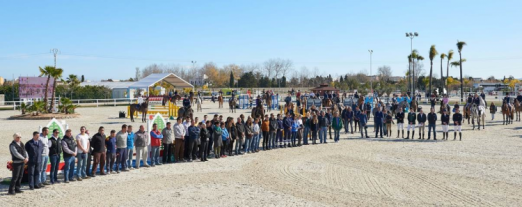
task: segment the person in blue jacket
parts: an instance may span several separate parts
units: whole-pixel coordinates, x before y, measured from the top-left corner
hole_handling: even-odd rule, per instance
[[[363,139],[364,137],[369,138],[368,134],[367,133],[367,115],[365,110],[363,110],[358,116],[360,128],[361,136]],[[364,128],[364,133],[366,134],[363,134],[363,130]]]
[[[191,104],[190,100],[186,94],[185,97],[183,100],[183,107],[188,108],[192,107],[191,106]]]
[[[290,147],[290,142],[289,144],[291,137],[291,129],[293,120],[291,117],[290,113],[286,113],[288,114],[283,118],[284,138],[284,144],[283,144],[286,149],[286,145],[288,142],[288,147]]]
[[[28,178],[30,190],[42,188],[45,187],[40,183],[38,183],[40,175],[40,168],[42,160],[42,156],[45,144],[40,140],[39,132],[34,131],[33,134],[33,139],[26,143],[24,147],[28,155]]]

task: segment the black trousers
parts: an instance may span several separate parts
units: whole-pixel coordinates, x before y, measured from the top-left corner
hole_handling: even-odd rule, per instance
[[[200,147],[200,153],[201,161],[206,160],[208,155],[208,144],[205,140],[205,142],[201,142]]]
[[[267,150],[267,148],[269,145],[269,133],[271,132],[267,131],[263,131],[262,134],[263,138],[262,143],[263,150]]]
[[[186,158],[189,160],[195,159],[196,158],[195,153],[197,146],[195,142],[196,141],[189,138],[185,140],[185,146],[186,146],[185,150]]]
[[[233,150],[235,139],[233,138],[231,139],[230,140],[230,141],[227,147],[229,157],[230,156],[232,156],[234,151],[234,148]]]
[[[382,123],[378,122],[375,122],[374,126],[375,128],[375,137],[378,137],[379,131],[380,133],[380,137],[384,136],[383,135],[383,127]]]
[[[21,187],[21,183],[23,176],[24,163],[13,163],[12,166],[13,167],[12,174],[12,178],[9,187],[9,192],[15,192],[15,190],[20,190]]]
[[[169,163],[171,162],[172,150],[172,145],[174,144],[163,144],[163,150],[162,163],[164,164]]]
[[[190,143],[187,141],[191,138],[189,136],[185,136],[184,139],[185,140],[184,145],[184,155],[183,155],[185,159],[189,159],[189,155],[188,148],[193,146],[188,144]]]
[[[29,186],[32,187],[36,186],[38,183],[39,178],[41,174],[40,173],[40,169],[41,163],[29,163],[28,166],[28,176]]]

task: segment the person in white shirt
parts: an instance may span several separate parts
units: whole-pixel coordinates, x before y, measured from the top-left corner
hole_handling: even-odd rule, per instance
[[[137,101],[140,106],[141,106],[141,105],[144,101],[142,96],[140,95],[139,94]]]
[[[77,159],[77,173],[76,171],[77,180],[80,181],[83,179],[87,179],[91,178],[87,176],[86,173],[87,156],[89,152],[90,146],[89,140],[89,136],[86,132],[86,129],[83,125],[80,129],[80,134],[76,135],[77,153],[76,157]]]
[[[174,141],[175,149],[174,154],[175,158],[175,162],[179,162],[183,161],[185,145],[185,138],[186,132],[188,128],[189,127],[185,128],[184,124],[181,123],[181,119],[179,116],[177,119],[177,123],[173,126],[174,136]]]
[[[259,151],[259,147],[260,133],[259,118],[255,118],[254,124],[253,126],[253,130],[254,134],[253,139],[251,143],[251,147],[250,147],[254,153],[258,152]]]
[[[193,121],[189,118],[188,118],[183,122],[184,130],[184,142],[183,149],[184,147],[183,155],[185,160],[189,160],[188,157],[188,151],[189,145],[188,147],[189,142],[185,141],[189,139],[188,129],[191,125],[191,121]]]
[[[46,172],[48,164],[49,156],[49,141],[48,137],[49,131],[48,127],[44,127],[43,129],[42,127],[42,131],[39,138],[44,144],[42,156],[42,161],[40,167],[39,165],[41,175],[37,178],[39,179],[38,183],[40,183],[44,185],[50,185],[50,182],[46,180],[47,176],[46,177]]]

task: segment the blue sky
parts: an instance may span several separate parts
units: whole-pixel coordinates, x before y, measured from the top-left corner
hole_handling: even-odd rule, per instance
[[[89,80],[98,80],[103,78],[124,79],[134,76],[135,67],[142,68],[154,63],[163,64],[176,64],[189,67],[194,59],[200,67],[204,62],[212,61],[220,65],[233,63],[240,64],[260,63],[271,58],[281,58],[293,60],[296,71],[305,66],[311,69],[317,67],[322,74],[343,74],[351,72],[369,71],[369,49],[373,49],[373,73],[378,66],[389,65],[395,75],[403,75],[407,67],[407,56],[410,51],[410,40],[405,37],[405,32],[419,32],[420,36],[414,40],[413,45],[425,58],[425,69],[429,70],[428,52],[431,45],[435,44],[439,52],[456,51],[455,44],[459,39],[468,43],[463,52],[465,75],[485,77],[492,75],[498,78],[511,75],[521,79],[522,59],[522,14],[519,10],[522,6],[522,1],[353,1],[320,1],[288,0],[282,1],[254,0],[233,1],[222,0],[218,1],[2,1],[0,10],[0,76],[10,79],[14,76],[38,75],[38,66],[53,65],[53,59],[48,50],[59,47],[58,66],[64,69],[66,74],[83,74]],[[434,73],[440,74],[440,58],[434,60]],[[452,68],[449,75],[458,76],[458,69]]]

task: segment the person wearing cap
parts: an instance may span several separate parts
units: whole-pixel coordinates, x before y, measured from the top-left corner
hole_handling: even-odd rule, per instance
[[[425,113],[423,111],[421,107],[420,106],[420,111],[418,115],[417,114],[417,119],[419,123],[418,125],[419,127],[419,138],[417,139],[424,139],[425,129],[425,123],[427,119],[427,117]],[[412,139],[414,138],[412,135]],[[433,108],[434,107],[430,108],[433,109]]]
[[[9,146],[12,162],[12,178],[10,182],[8,193],[10,195],[14,195],[17,193],[24,193],[21,189],[21,183],[23,176],[24,170],[24,166],[29,160],[29,156],[25,148],[25,146],[21,139],[22,136],[21,133],[15,133],[13,136],[13,140]]]
[[[431,134],[432,129],[433,131],[433,136],[434,140],[438,140],[436,138],[436,132],[435,128],[437,119],[437,115],[434,108],[432,108],[431,107],[430,112],[427,116],[428,122],[428,140],[430,140]]]

